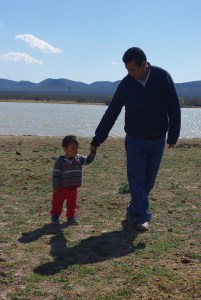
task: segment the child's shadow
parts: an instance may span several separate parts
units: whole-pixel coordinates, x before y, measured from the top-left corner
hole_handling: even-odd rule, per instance
[[[23,243],[27,243],[35,241],[39,238],[44,235],[55,234],[50,240],[51,250],[50,252],[53,258],[54,256],[54,261],[49,262],[41,265],[35,268],[33,272],[43,275],[52,275],[58,272],[63,269],[65,269],[72,265],[77,264],[83,264],[100,262],[114,258],[121,257],[133,252],[137,249],[145,249],[145,243],[140,243],[136,246],[132,245],[138,234],[138,232],[133,227],[128,225],[126,221],[122,221],[122,230],[104,233],[98,236],[93,236],[81,241],[78,245],[70,248],[67,247],[67,241],[62,230],[67,226],[63,224],[55,226],[48,224],[43,227],[27,233],[23,233],[19,241]]]

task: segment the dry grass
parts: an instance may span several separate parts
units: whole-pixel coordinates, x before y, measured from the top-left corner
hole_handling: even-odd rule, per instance
[[[150,230],[144,233],[139,233],[123,221],[130,194],[119,194],[119,187],[126,182],[125,155],[123,139],[110,138],[99,148],[96,160],[84,169],[84,184],[79,190],[79,203],[78,212],[79,226],[67,227],[65,223],[65,213],[63,213],[61,226],[55,227],[51,226],[49,213],[52,194],[51,187],[51,174],[54,161],[50,157],[61,154],[61,137],[12,137],[0,136],[1,161],[0,166],[1,244],[0,257],[1,269],[1,290],[0,294],[2,300],[34,299],[61,300],[67,299],[76,300],[80,299],[107,300],[143,299],[148,300],[180,299],[185,300],[200,299],[201,295],[200,242],[200,217],[201,157],[200,159],[201,140],[180,140],[177,147],[171,152],[166,149],[156,185],[151,194],[151,207],[153,214],[153,220]],[[87,154],[90,140],[86,138],[80,138],[80,153]]]

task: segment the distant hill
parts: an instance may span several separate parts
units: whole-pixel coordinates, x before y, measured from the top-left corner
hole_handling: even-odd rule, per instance
[[[7,95],[14,95],[23,94],[36,96],[39,95],[50,95],[54,96],[56,95],[60,96],[85,97],[104,98],[113,95],[120,81],[111,82],[109,81],[99,81],[88,84],[84,83],[61,78],[62,79],[53,79],[49,78],[42,81],[38,83],[34,83],[29,81],[18,81],[20,82],[4,79],[0,79],[0,96]],[[176,88],[180,97],[184,98],[185,100],[190,99],[201,99],[201,79],[200,81],[196,81],[181,83],[176,83]]]
[[[57,95],[79,97],[95,97],[102,98],[113,95],[120,81],[113,82],[105,81],[100,82],[96,82],[89,84],[84,83],[61,78],[62,79],[52,79],[50,78],[45,80],[38,83],[34,83],[27,81],[13,81],[5,79],[0,79],[0,94],[6,94],[10,93],[12,94],[16,93],[17,94],[22,93],[38,95]]]
[[[183,97],[185,99],[201,99],[201,79],[200,81],[196,81],[181,83],[175,83],[176,87],[179,97]]]

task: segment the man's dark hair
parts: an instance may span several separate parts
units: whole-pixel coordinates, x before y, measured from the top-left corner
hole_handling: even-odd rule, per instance
[[[124,63],[129,63],[133,61],[135,61],[135,62],[137,66],[141,66],[141,64],[143,61],[147,61],[147,59],[145,53],[142,51],[143,50],[137,47],[131,47],[133,48],[129,48],[124,54],[122,59]]]
[[[72,135],[67,135],[69,136],[65,136],[63,139],[62,143],[62,147],[66,147],[65,148],[69,146],[69,144],[77,144],[75,145],[79,146],[79,143],[76,136]]]

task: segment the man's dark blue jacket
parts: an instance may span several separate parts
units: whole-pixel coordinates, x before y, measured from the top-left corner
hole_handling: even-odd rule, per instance
[[[113,126],[123,107],[125,104],[125,124],[124,128],[126,133],[139,137],[149,139],[156,138],[161,136],[168,132],[167,139],[167,144],[176,144],[180,132],[181,114],[179,100],[173,80],[168,72],[158,67],[152,66],[149,63],[150,70],[150,74],[144,87],[139,81],[128,75],[122,79],[116,91],[108,108],[102,118],[95,132],[95,135],[91,144],[97,146],[104,142]]]

